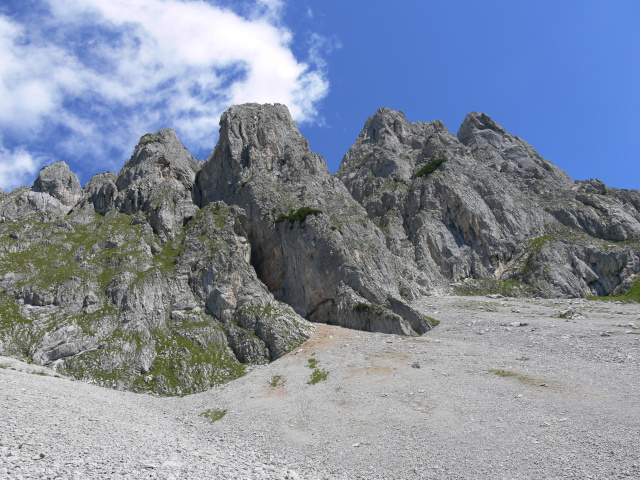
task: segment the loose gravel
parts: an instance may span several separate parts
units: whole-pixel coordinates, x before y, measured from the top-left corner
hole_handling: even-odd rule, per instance
[[[425,313],[442,322],[425,336],[407,338],[318,325],[312,339],[285,357],[268,365],[253,368],[245,377],[199,395],[163,398],[110,390],[56,376],[48,369],[0,356],[0,479],[8,479],[383,479],[601,479],[640,478],[640,306],[579,300],[538,300],[477,297],[426,297],[422,302]],[[225,415],[213,423],[205,412],[226,411]],[[310,384],[314,372],[322,378]]]

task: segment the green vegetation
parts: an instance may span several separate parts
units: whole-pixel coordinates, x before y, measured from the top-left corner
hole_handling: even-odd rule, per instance
[[[323,370],[317,370],[317,369],[312,372],[311,377],[311,378],[307,383],[312,385],[326,379],[328,375],[328,372]]]
[[[287,308],[278,304],[267,303],[266,305],[253,305],[241,307],[236,311],[240,314],[246,314],[251,316],[255,316],[256,318],[273,319],[277,318],[277,317],[288,313]]]
[[[640,303],[640,275],[634,281],[630,288],[624,294],[616,296],[587,296],[587,300],[610,301],[619,301],[627,303]]]
[[[285,377],[281,375],[274,375],[271,380],[270,382],[270,386],[274,388],[278,387],[279,386],[283,386],[285,382]]]
[[[441,164],[447,161],[446,159],[441,157],[430,161],[423,166],[414,174],[413,178],[418,178],[423,176],[427,176],[436,171]]]
[[[488,372],[504,378],[513,378],[526,384],[530,386],[539,387],[544,387],[549,386],[541,380],[507,370],[499,369],[493,369]]]
[[[172,335],[162,334],[154,335],[157,356],[152,364],[146,377],[138,377],[133,385],[135,391],[152,391],[161,392],[166,395],[184,395],[201,391],[215,384],[225,383],[231,380],[241,377],[245,372],[245,365],[240,363],[222,344],[202,344],[173,332]],[[186,336],[189,332],[181,332]]]
[[[434,318],[429,316],[425,316],[426,318],[431,324],[434,327],[438,325],[439,325],[440,321]]]
[[[156,142],[157,140],[154,134],[150,133],[147,133],[141,138],[141,142],[142,146],[145,146],[152,143]]]
[[[359,303],[353,307],[353,310],[358,313],[366,313],[378,315],[383,315],[384,311],[382,307],[376,304]]]
[[[310,215],[316,215],[324,213],[320,210],[309,207],[302,207],[294,212],[292,208],[289,214],[279,214],[274,223],[289,222],[293,224],[298,221],[302,226],[306,219]]]
[[[221,419],[226,415],[227,411],[225,408],[225,410],[219,409],[208,409],[200,414],[200,416],[202,416],[206,418],[209,422],[209,423],[213,423]]]
[[[329,372],[325,370],[318,369],[318,363],[317,359],[313,358],[308,358],[308,367],[312,369],[311,377],[307,384],[313,385],[327,378]]]
[[[532,286],[524,284],[519,280],[496,280],[474,279],[465,281],[463,284],[454,284],[453,288],[456,295],[467,296],[482,296],[492,294],[499,294],[506,297],[516,297],[531,296]]]

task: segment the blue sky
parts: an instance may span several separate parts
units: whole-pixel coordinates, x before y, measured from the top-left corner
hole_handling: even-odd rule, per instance
[[[0,185],[5,191],[23,184],[31,185],[40,167],[64,159],[85,183],[93,174],[106,170],[119,171],[141,135],[171,126],[196,158],[205,159],[215,145],[220,114],[231,104],[250,101],[287,103],[312,149],[325,157],[331,171],[336,171],[343,155],[354,142],[367,117],[383,106],[403,111],[410,121],[442,120],[454,134],[468,111],[484,111],[509,131],[527,140],[545,157],[577,179],[598,178],[617,188],[640,188],[640,4],[637,0],[579,1],[461,1],[261,0],[227,1],[140,0],[5,0],[0,7]]]

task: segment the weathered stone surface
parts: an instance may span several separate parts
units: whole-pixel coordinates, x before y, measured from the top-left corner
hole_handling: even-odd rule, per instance
[[[306,319],[357,329],[407,335],[425,334],[434,324],[411,304],[426,294],[445,294],[453,284],[454,291],[563,297],[622,293],[631,287],[640,270],[640,192],[613,189],[596,180],[574,182],[520,138],[513,136],[484,114],[470,113],[454,137],[441,122],[408,122],[402,113],[384,108],[368,119],[354,146],[346,153],[338,174],[331,176],[322,157],[312,152],[284,106],[249,104],[230,108],[221,118],[220,140],[207,161],[198,164],[169,129],[143,136],[121,172],[97,174],[81,190],[76,176],[61,162],[42,169],[32,189],[24,186],[0,196],[0,352],[51,366],[76,377],[117,388],[168,394],[193,393],[242,375],[245,365],[274,361],[304,342],[313,327]]]
[[[193,217],[197,209],[193,202],[191,192],[199,166],[197,162],[182,145],[172,129],[165,129],[153,134],[146,134],[140,140],[130,160],[126,163],[115,182],[119,192],[115,200],[115,207],[122,212],[131,214],[140,211],[147,215],[149,223],[163,244],[173,240],[186,221]]]
[[[89,207],[95,212],[104,214],[113,207],[118,191],[116,184],[118,176],[115,172],[105,172],[94,175],[88,183],[84,186],[81,207]]]
[[[387,332],[414,333],[400,316],[393,313],[397,305],[405,305],[407,300],[389,301],[389,297],[414,299],[436,287],[445,288],[442,277],[431,278],[387,250],[383,233],[368,219],[365,211],[352,197],[340,181],[330,176],[323,158],[310,151],[308,143],[300,134],[287,109],[281,105],[263,105],[252,104],[233,107],[223,114],[221,121],[220,141],[198,175],[195,197],[201,206],[217,200],[243,207],[245,214],[239,218],[251,245],[253,264],[260,278],[277,299],[289,304],[302,316],[311,320]],[[349,320],[344,311],[345,306],[357,304],[360,299],[379,306],[379,314],[362,312],[358,321]]]
[[[79,181],[76,175],[71,171],[66,163],[62,161],[43,167],[34,183],[32,190],[35,192],[44,192],[59,200],[62,204],[72,208],[82,196],[82,189]]]
[[[217,201],[200,210],[192,203],[189,185],[195,178],[196,165],[176,146],[173,132],[162,132],[157,138],[144,137],[133,156],[118,177],[109,173],[95,176],[85,187],[83,200],[69,213],[69,208],[47,193],[21,189],[3,195],[1,204],[10,215],[0,227],[0,281],[5,292],[0,298],[0,343],[3,353],[24,357],[41,364],[47,364],[76,377],[113,387],[167,394],[195,393],[243,374],[245,363],[266,363],[288,353],[307,338],[313,327],[287,305],[277,302],[257,277],[249,261],[251,249],[238,219],[243,212]],[[56,206],[55,215],[45,215],[37,203],[29,200],[35,195]],[[154,205],[159,189],[169,190],[170,202]],[[169,210],[175,221],[161,214]],[[169,154],[169,164],[162,161]]]
[[[583,296],[589,294],[609,294],[621,283],[638,274],[637,251],[625,244],[595,258],[593,254],[604,249],[599,240],[626,242],[639,239],[638,194],[609,189],[597,181],[574,183],[567,174],[543,158],[527,143],[506,131],[486,115],[473,112],[466,117],[456,137],[449,133],[440,121],[409,123],[402,113],[383,108],[367,121],[355,144],[347,153],[336,176],[344,182],[355,199],[365,207],[369,217],[385,232],[389,248],[430,275],[436,270],[453,282],[474,279],[508,282],[508,289],[521,293],[527,291],[544,296]],[[539,248],[550,238],[564,240],[544,249]]]

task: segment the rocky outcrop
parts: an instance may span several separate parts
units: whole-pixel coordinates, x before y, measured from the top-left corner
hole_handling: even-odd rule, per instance
[[[49,166],[42,168],[32,187],[21,187],[7,193],[0,193],[0,222],[17,221],[28,216],[37,215],[41,221],[50,221],[63,218],[82,197],[82,190],[78,179],[65,162],[58,162]]]
[[[631,287],[640,271],[640,192],[613,189],[596,180],[577,182],[484,114],[469,113],[455,137],[440,123],[408,122],[402,113],[383,108],[369,119],[335,175],[331,176],[322,157],[312,152],[284,106],[247,104],[230,108],[222,117],[219,142],[206,162],[197,163],[170,129],[143,136],[121,171],[97,174],[81,189],[77,178],[62,161],[41,170],[33,186],[0,193],[0,354],[17,356],[101,385],[160,394],[182,394],[200,391],[242,375],[246,365],[274,361],[305,341],[313,327],[308,320],[370,331],[412,335],[425,334],[435,323],[412,306],[413,299],[449,291],[559,297],[620,293]]]
[[[259,277],[277,299],[290,305],[302,316],[311,320],[382,332],[407,334],[422,333],[430,328],[428,320],[412,322],[397,313],[402,309],[412,310],[408,302],[438,287],[445,288],[443,279],[438,275],[426,275],[387,249],[383,233],[369,219],[364,209],[354,200],[341,182],[331,176],[322,157],[310,151],[308,143],[299,132],[288,111],[283,105],[263,105],[252,104],[233,107],[223,114],[221,121],[220,140],[197,176],[195,198],[201,207],[213,201],[221,201],[241,207],[244,211],[241,222],[251,244],[253,264]],[[372,306],[366,309],[353,309],[360,304]]]
[[[435,268],[454,284],[475,279],[508,282],[515,292],[551,296],[606,295],[638,273],[638,251],[625,244],[603,246],[601,240],[623,242],[639,238],[637,208],[629,208],[637,198],[637,193],[612,191],[611,195],[598,195],[594,182],[574,183],[567,174],[543,158],[525,141],[509,133],[486,115],[473,112],[466,117],[456,137],[447,131],[442,123],[408,122],[402,113],[384,108],[368,119],[355,144],[345,156],[337,174],[355,198],[366,208],[368,216],[385,232],[390,248],[429,273]]]
[[[74,205],[68,206],[52,195],[61,190],[55,185],[67,185],[66,176],[53,181],[45,168],[47,192],[25,188],[1,195],[0,202],[6,221],[0,224],[0,284],[5,292],[0,298],[0,343],[3,353],[24,357],[39,364],[49,365],[70,375],[112,387],[168,394],[194,393],[243,374],[245,364],[267,363],[285,354],[307,339],[313,327],[287,305],[277,301],[258,279],[250,261],[250,248],[239,220],[243,211],[217,201],[200,210],[192,201],[192,189],[199,166],[180,143],[172,130],[163,130],[154,135],[144,135],[120,174],[106,173],[94,176]]]
[[[236,234],[238,211],[223,204],[212,204],[199,212],[170,244],[152,253],[155,235],[149,224],[136,222],[134,217],[112,211],[88,224],[74,222],[81,214],[71,214],[63,224],[22,223],[27,232],[17,248],[6,248],[0,265],[3,285],[1,337],[6,353],[25,356],[38,363],[51,365],[64,372],[114,387],[174,394],[194,392],[241,375],[245,363],[265,363],[283,355],[307,339],[312,327],[289,307],[276,301],[257,277],[249,262],[249,247],[241,232]],[[5,222],[0,239],[5,247],[11,244],[10,228],[15,226]]]
[[[64,205],[70,207],[75,205],[82,195],[82,189],[79,181],[76,175],[71,171],[66,163],[62,161],[45,167],[41,169],[32,189],[33,192],[43,192],[58,200]]]

